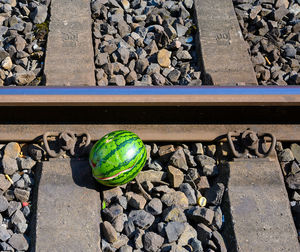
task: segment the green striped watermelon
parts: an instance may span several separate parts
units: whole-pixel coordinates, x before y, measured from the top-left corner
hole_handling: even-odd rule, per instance
[[[116,186],[128,183],[130,181],[138,174],[145,164],[147,157],[146,149],[141,139],[135,134],[131,132],[123,130],[119,130],[110,133],[106,135],[93,146],[89,157],[89,161],[92,169],[92,173],[94,177],[98,182],[107,186]]]

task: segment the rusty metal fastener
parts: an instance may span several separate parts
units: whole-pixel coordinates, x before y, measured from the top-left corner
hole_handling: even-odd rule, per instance
[[[90,145],[91,139],[90,134],[88,133],[76,134],[74,132],[70,131],[64,131],[58,135],[57,133],[53,132],[46,132],[43,136],[43,140],[45,149],[48,155],[53,158],[56,158],[60,156],[65,152],[63,151],[69,151],[72,157],[73,156],[80,156],[85,153],[84,152],[86,148]],[[57,145],[59,150],[58,152],[54,152],[56,151],[50,149],[49,143],[48,141],[49,137],[58,137]],[[83,139],[81,143],[77,144],[79,136],[85,137],[85,142]],[[74,150],[76,149],[77,151]]]
[[[236,158],[245,157],[248,153],[252,151],[256,156],[261,158],[269,156],[271,152],[275,149],[276,139],[274,135],[270,133],[257,133],[249,129],[248,129],[243,132],[242,131],[228,132],[227,137],[230,147],[231,150],[233,154]],[[260,140],[266,141],[265,137],[269,137],[271,140],[271,145],[267,151],[262,148],[260,153]],[[240,142],[240,143],[244,150],[243,152],[238,152],[235,147],[233,143],[233,139],[234,137],[241,141]]]
[[[59,136],[60,144],[62,150],[68,151],[69,150],[71,155],[74,156],[75,154],[75,146],[77,138],[76,137],[74,133],[70,131],[64,131],[66,132],[62,132]]]

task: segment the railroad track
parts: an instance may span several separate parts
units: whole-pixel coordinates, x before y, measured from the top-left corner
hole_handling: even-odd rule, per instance
[[[299,176],[300,172],[299,129],[300,90],[297,86],[279,87],[255,87],[259,84],[299,84],[299,24],[296,19],[299,12],[297,2],[273,1],[245,5],[239,1],[171,1],[53,0],[28,3],[9,1],[2,1],[0,16],[5,18],[2,25],[4,34],[0,77],[4,86],[0,90],[0,155],[1,165],[0,184],[2,192],[0,203],[2,222],[0,233],[0,248],[5,251],[233,251],[299,251]],[[145,167],[136,179],[127,185],[110,189],[97,185],[91,176],[87,156],[92,143],[111,131],[122,129],[136,132],[146,144],[148,158]],[[272,45],[264,42],[266,38],[279,50],[272,54]],[[276,37],[279,28],[283,32]]]
[[[24,234],[29,236],[32,251],[51,250],[53,243],[48,241],[51,232],[58,252],[66,247],[68,251],[98,251],[99,247],[113,250],[123,246],[127,243],[132,247],[148,250],[157,250],[155,240],[165,239],[163,247],[191,249],[197,241],[188,243],[179,231],[177,244],[168,245],[173,238],[168,238],[173,232],[165,233],[155,224],[149,229],[145,226],[137,226],[137,235],[130,234],[122,228],[121,216],[129,218],[131,210],[143,214],[142,209],[148,209],[151,201],[148,197],[160,199],[163,203],[164,214],[153,215],[162,217],[172,208],[163,196],[169,192],[190,192],[199,193],[187,198],[192,209],[194,199],[202,196],[207,198],[206,213],[197,220],[185,215],[190,225],[185,227],[189,238],[195,238],[195,232],[205,251],[210,248],[216,251],[250,251],[254,243],[258,251],[263,251],[276,243],[275,250],[288,251],[289,247],[282,242],[288,240],[291,252],[298,246],[296,229],[291,214],[289,196],[293,205],[292,209],[296,219],[298,202],[295,198],[297,183],[294,178],[297,173],[297,151],[289,145],[299,141],[299,121],[294,115],[299,113],[298,88],[258,88],[245,90],[239,87],[221,88],[192,88],[193,95],[188,95],[188,88],[179,91],[187,93],[179,95],[174,89],[162,89],[165,95],[145,94],[145,89],[131,89],[137,93],[130,95],[123,90],[112,90],[105,94],[83,95],[91,89],[48,89],[52,94],[44,97],[45,89],[29,89],[6,90],[6,94],[1,96],[2,103],[1,110],[0,138],[3,143],[16,142],[21,143],[23,155],[18,160],[26,156],[39,160],[35,167],[26,171],[34,180],[36,185],[25,202],[30,204],[33,213],[30,218],[31,225]],[[120,129],[126,129],[137,133],[147,144],[150,156],[140,178],[141,190],[134,181],[125,187],[109,190],[98,185],[92,180],[86,154],[80,157],[71,157],[68,151],[60,157],[53,158],[59,151],[56,140],[61,132],[74,132],[78,137],[78,144],[82,141],[86,144],[88,133],[92,142],[96,141],[108,132]],[[263,133],[272,133],[283,146],[277,145],[279,160],[274,150],[269,158],[261,158],[233,159],[233,152],[229,149],[227,133],[248,129]],[[123,204],[111,200],[112,195],[120,197],[128,203],[128,208],[123,209],[121,215],[111,216],[109,211]],[[203,170],[205,166],[201,162],[201,157],[205,157],[215,164],[219,172],[218,175]],[[99,231],[99,224],[109,221],[118,232],[118,243],[114,239],[116,233],[108,231],[103,225]],[[22,178],[9,187],[4,195],[19,188]],[[10,174],[7,170],[3,171],[15,180],[16,174],[22,174],[23,168]],[[192,176],[195,171],[199,172],[200,180],[196,177],[190,181],[187,175]],[[179,159],[177,152],[184,149],[187,154]],[[283,178],[287,179],[289,198],[286,190]],[[132,238],[138,244],[128,243],[128,237]],[[153,181],[146,183],[145,176],[150,176]],[[107,211],[100,209],[105,200]],[[178,225],[178,219],[172,219],[172,225]],[[55,152],[47,151],[46,142]],[[80,92],[79,96],[65,92]],[[13,242],[8,239],[6,243],[16,246]],[[151,88],[148,92],[162,92]],[[291,170],[292,165],[296,167],[294,175]],[[23,250],[27,246],[23,239]],[[217,195],[224,200],[214,199]],[[233,138],[235,144],[239,144],[237,139]],[[150,239],[146,246],[144,239]],[[148,235],[143,237],[145,228]],[[179,178],[171,172],[179,173]],[[130,197],[127,192],[135,192]],[[23,95],[14,94],[17,90]],[[27,191],[29,185],[23,185]],[[162,174],[169,174],[166,179]],[[214,210],[217,217],[212,217]],[[263,92],[264,100],[260,100]],[[19,104],[25,104],[21,109]],[[267,143],[272,140],[267,137]],[[219,95],[212,96],[212,92]],[[187,168],[181,167],[185,163]],[[18,198],[10,202],[17,202]]]

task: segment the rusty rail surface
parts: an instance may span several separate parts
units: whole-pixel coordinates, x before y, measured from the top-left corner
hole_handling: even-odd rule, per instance
[[[300,87],[296,86],[288,87],[215,87],[207,86],[205,87],[110,87],[18,87],[14,88],[10,87],[5,87],[0,89],[0,106],[244,106],[300,106]]]
[[[46,124],[12,125],[0,124],[0,142],[18,141],[27,142],[38,140],[42,140],[42,135],[46,132],[52,132],[58,134],[59,132],[70,131],[80,134],[84,131],[90,133],[92,141],[96,141],[111,131],[124,129],[137,133],[143,141],[165,142],[170,141],[187,142],[195,141],[212,142],[217,140],[220,141],[227,141],[227,131],[244,130],[251,126],[251,129],[258,132],[271,132],[275,135],[277,140],[294,142],[296,141],[300,141],[300,124],[294,125],[286,125],[282,124],[278,125],[246,125],[240,124],[234,125],[230,124],[224,125],[220,125],[198,124],[200,125],[187,124],[183,125],[179,124],[132,125],[124,124],[67,124]]]

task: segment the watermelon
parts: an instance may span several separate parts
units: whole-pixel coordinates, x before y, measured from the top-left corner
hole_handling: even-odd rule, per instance
[[[141,139],[134,133],[124,130],[118,130],[120,131],[115,131],[108,134],[98,141],[95,144],[92,148],[89,156],[89,160],[93,176],[98,182],[107,186],[116,186],[128,183],[130,181],[137,175],[146,163],[147,155],[146,149]]]

